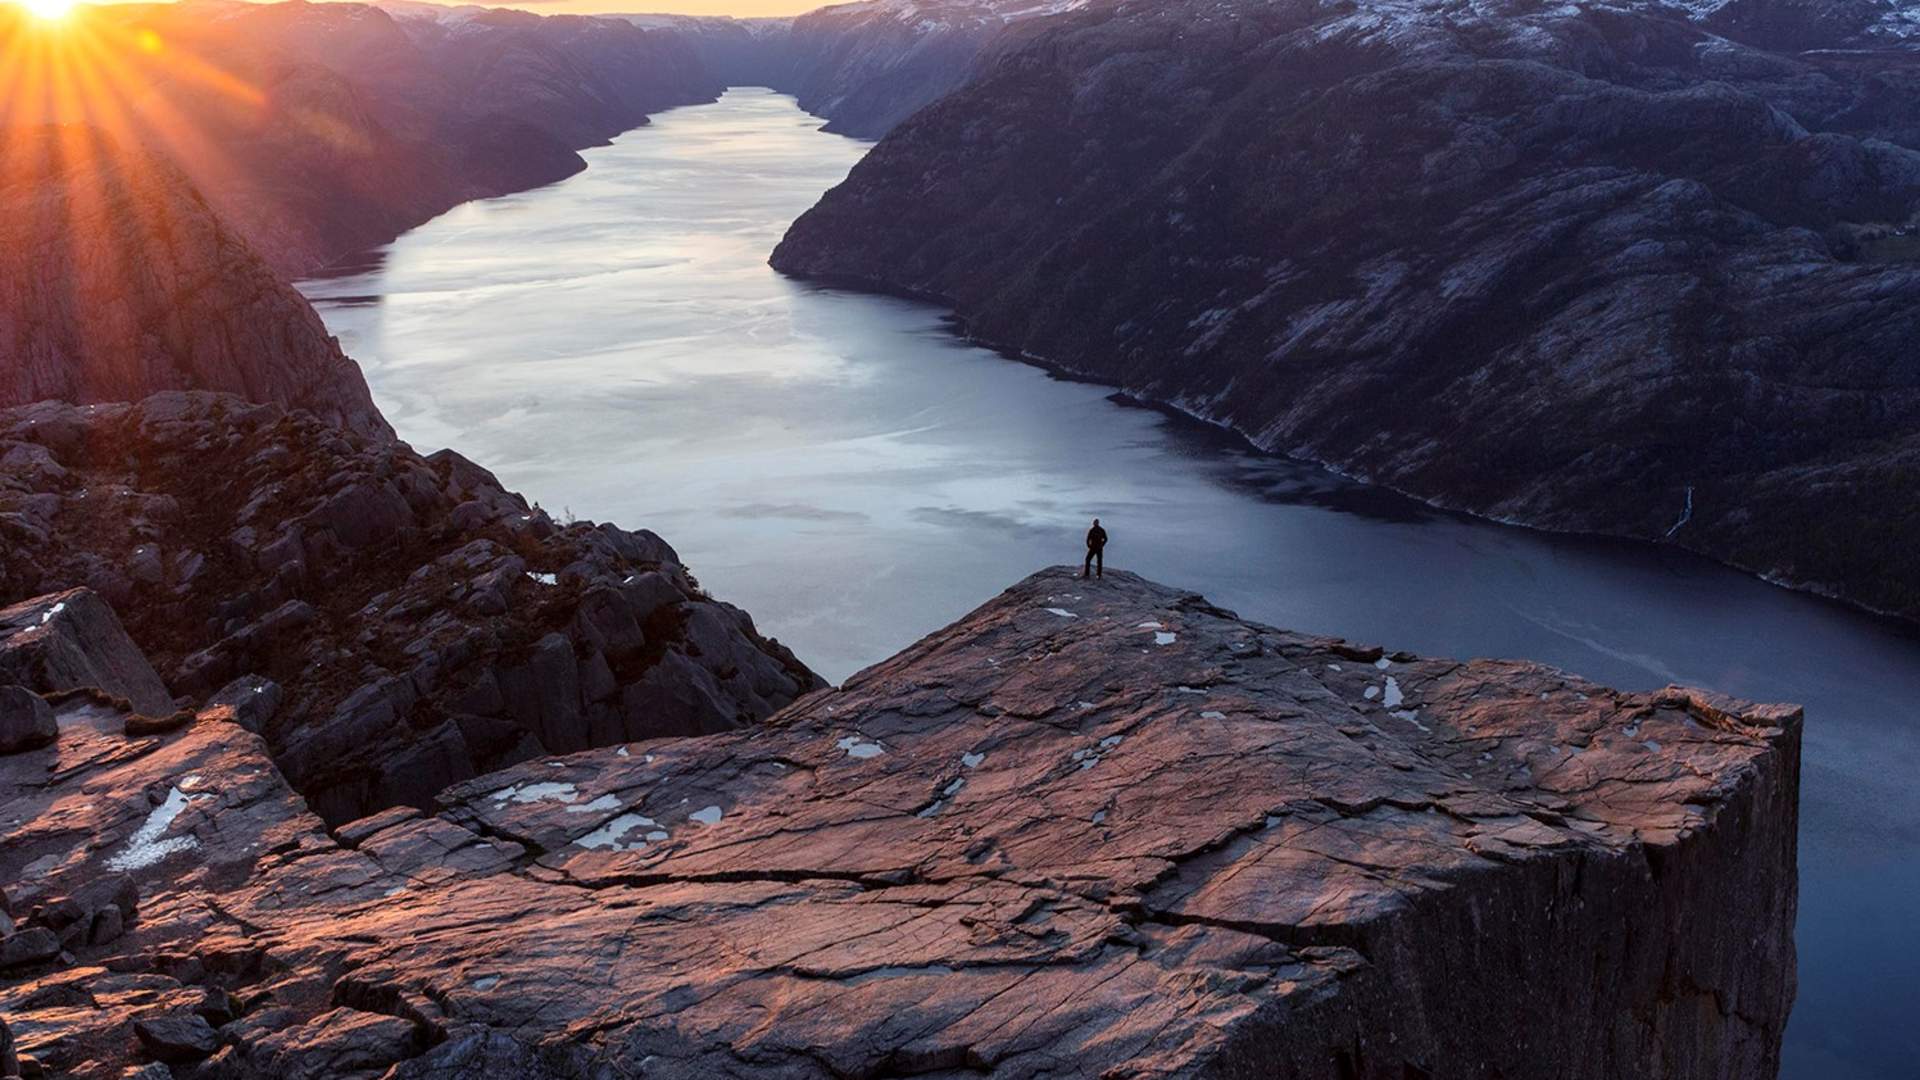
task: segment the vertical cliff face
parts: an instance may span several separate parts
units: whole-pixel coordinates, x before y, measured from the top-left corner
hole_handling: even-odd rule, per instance
[[[1772,51],[1714,35],[1667,6],[1499,8],[1434,0],[1347,4],[1195,2],[1094,7],[1004,38],[973,81],[904,122],[788,232],[772,263],[793,274],[924,295],[950,302],[979,337],[1234,427],[1266,448],[1303,455],[1448,506],[1546,527],[1668,540],[1774,577],[1885,609],[1920,615],[1920,567],[1903,538],[1919,525],[1904,494],[1920,461],[1920,373],[1908,344],[1920,331],[1920,268],[1913,237],[1920,218],[1920,52],[1861,44],[1862,51]]]
[[[169,164],[87,127],[0,129],[0,371],[0,405],[53,399],[82,403],[137,400],[162,389],[208,389],[301,409],[360,433],[389,438],[392,432],[373,405],[360,370],[344,355],[308,303],[276,275]]]
[[[1083,583],[1064,568],[1039,574],[837,690],[808,696],[753,730],[547,756],[447,789],[435,814],[398,809],[326,830],[287,789],[262,743],[222,704],[157,734],[94,702],[58,700],[59,740],[0,758],[0,873],[40,950],[20,949],[0,1004],[22,1047],[64,1076],[110,1078],[156,1043],[224,1077],[332,1076],[341,1060],[398,1077],[868,1078],[977,1075],[1032,1080],[1061,1073],[1174,1080],[1645,1077],[1688,1080],[1771,1078],[1793,990],[1794,854],[1800,714],[1681,689],[1624,695],[1533,664],[1429,659],[1251,625],[1191,595],[1121,574]]]

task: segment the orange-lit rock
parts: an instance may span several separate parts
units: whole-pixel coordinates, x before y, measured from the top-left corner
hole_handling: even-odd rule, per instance
[[[1771,1076],[1791,997],[1799,712],[1684,691],[1624,695],[1533,664],[1431,660],[1251,625],[1186,594],[1122,574],[1089,584],[1056,569],[1037,575],[896,657],[744,731],[539,758],[447,790],[437,816],[396,810],[329,835],[276,775],[259,739],[210,715],[178,734],[131,743],[79,725],[54,747],[0,758],[0,817],[22,824],[0,840],[0,868],[21,910],[118,864],[139,884],[138,913],[122,936],[0,988],[0,1004],[24,1050],[75,1076],[113,1076],[137,1059],[134,1020],[191,1011],[215,990],[241,1004],[203,1075],[579,1076],[720,1077],[1042,1076],[1066,1068],[1109,1077]]]

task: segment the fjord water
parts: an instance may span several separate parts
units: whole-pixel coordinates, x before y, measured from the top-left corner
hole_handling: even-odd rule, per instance
[[[339,274],[303,283],[402,436],[424,451],[451,445],[554,513],[654,529],[670,540],[704,584],[836,681],[957,617],[1043,564],[1077,561],[1088,520],[1099,515],[1112,535],[1111,564],[1195,590],[1251,619],[1433,655],[1527,657],[1626,689],[1680,682],[1807,707],[1801,838],[1800,993],[1788,1036],[1787,1077],[1909,1078],[1920,1055],[1920,919],[1920,637],[1908,629],[1666,550],[1546,535],[1462,518],[1248,449],[1235,438],[964,344],[931,306],[789,282],[764,264],[786,225],[855,164],[866,145],[824,133],[786,97],[738,89],[713,105],[676,110],[588,155],[590,170],[553,187],[459,207]]]

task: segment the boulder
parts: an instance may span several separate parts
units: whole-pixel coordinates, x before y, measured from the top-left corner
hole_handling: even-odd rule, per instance
[[[143,1050],[161,1062],[182,1064],[196,1061],[209,1056],[219,1047],[219,1036],[205,1018],[195,1014],[144,1019],[134,1022],[134,1032]]]
[[[9,753],[45,745],[58,737],[58,727],[52,710],[41,696],[20,686],[0,686],[0,753]]]
[[[19,930],[0,939],[0,970],[7,970],[45,962],[57,957],[61,951],[59,938],[49,929],[42,927],[33,927]]]
[[[221,715],[256,735],[262,733],[278,711],[284,695],[278,683],[257,675],[245,675],[234,680],[209,697],[205,707],[209,710],[227,710]]]
[[[44,595],[0,609],[0,681],[18,684],[41,694],[91,686],[129,701],[140,711],[159,716],[173,711],[173,700],[139,648],[129,638],[113,610],[90,589],[77,588]]]

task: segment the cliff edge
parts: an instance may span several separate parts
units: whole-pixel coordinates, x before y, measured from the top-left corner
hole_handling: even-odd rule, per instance
[[[1429,659],[1249,624],[1193,595],[1124,575],[1086,583],[1058,569],[1041,572],[897,656],[750,729],[537,759],[448,789],[436,815],[402,808],[326,831],[279,779],[260,741],[213,708],[173,734],[130,736],[98,705],[66,699],[57,743],[0,758],[0,876],[38,949],[19,948],[0,1005],[22,1049],[67,1076],[105,1076],[152,1056],[194,1076],[572,1077],[643,1071],[648,1077],[1038,1077],[1062,1068],[1111,1077],[1770,1077],[1792,997],[1799,713],[1683,689],[1624,695],[1533,664]]]

